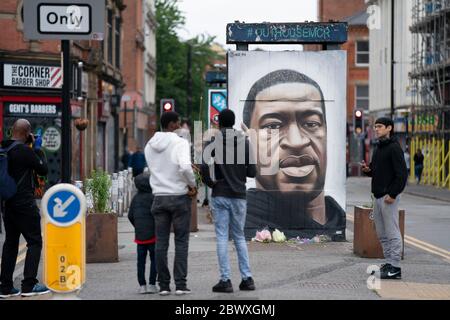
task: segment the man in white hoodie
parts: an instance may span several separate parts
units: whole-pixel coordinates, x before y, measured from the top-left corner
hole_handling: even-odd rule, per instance
[[[151,174],[150,183],[155,197],[152,207],[152,212],[155,218],[156,236],[156,262],[160,291],[160,295],[170,295],[170,272],[168,268],[167,255],[169,244],[171,223],[173,225],[175,240],[174,278],[176,287],[176,295],[191,293],[186,284],[187,280],[188,252],[191,214],[191,197],[197,193],[195,178],[192,167],[190,155],[190,147],[188,141],[180,137],[174,132],[180,128],[180,119],[178,114],[174,112],[164,112],[161,117],[161,124],[162,132],[157,132],[145,147],[145,157]]]

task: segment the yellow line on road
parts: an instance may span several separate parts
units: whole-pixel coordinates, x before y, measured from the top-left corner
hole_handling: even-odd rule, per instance
[[[446,261],[450,263],[450,252],[442,248],[440,248],[428,243],[407,235],[405,235],[405,241],[407,244],[423,250],[428,252],[439,256],[444,258]],[[354,218],[353,215],[347,214],[347,219],[353,222],[354,222]]]
[[[440,252],[446,255],[450,256],[450,251],[440,248],[428,243],[415,238],[407,235],[405,235],[405,239],[415,242],[424,246],[428,247],[433,250]]]
[[[18,264],[25,259],[26,255],[26,250],[25,252],[18,256],[16,261],[16,265]]]
[[[436,251],[429,249],[428,248],[417,243],[412,241],[405,238],[405,242],[408,244],[426,251],[439,256],[443,257],[446,261],[450,263],[450,255],[446,255]]]
[[[17,257],[16,264],[20,263],[25,257],[26,255],[26,250],[25,252],[21,254],[21,255]],[[18,250],[19,254],[20,254],[22,250],[26,249],[26,245],[28,244],[24,243],[20,245]],[[0,256],[0,265],[1,263],[1,258]]]

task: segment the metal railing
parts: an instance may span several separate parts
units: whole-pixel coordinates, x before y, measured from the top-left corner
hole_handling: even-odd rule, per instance
[[[410,181],[416,181],[414,166],[414,155],[418,149],[421,149],[424,156],[424,167],[422,175],[421,184],[428,185],[432,185],[438,187],[450,189],[450,141],[433,137],[421,137],[417,136],[412,138],[411,142],[410,173]]]

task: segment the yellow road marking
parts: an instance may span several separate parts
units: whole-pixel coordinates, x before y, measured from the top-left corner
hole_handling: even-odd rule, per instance
[[[26,255],[26,250],[25,252],[18,256],[16,261],[16,265],[21,262],[21,261],[25,259]]]
[[[410,240],[434,250],[450,256],[450,251],[448,251],[442,248],[440,248],[426,242],[420,240],[416,238],[406,235],[405,234],[405,238],[409,240]]]
[[[440,248],[428,243],[407,235],[405,235],[405,242],[410,245],[428,252],[439,256],[444,258],[447,262],[450,262],[450,252],[442,248]],[[347,214],[347,219],[353,222],[354,222],[354,218],[353,215]]]
[[[450,255],[446,255],[436,251],[429,249],[426,247],[412,241],[405,238],[405,242],[408,244],[416,247],[431,253],[442,257],[448,262],[450,262]]]
[[[17,257],[16,264],[20,263],[25,257],[26,255],[26,250],[25,252],[21,254],[21,255]],[[21,251],[25,249],[27,244],[25,243],[24,243],[20,245],[19,248],[18,252],[21,253]],[[0,265],[1,263],[1,258],[0,256]]]

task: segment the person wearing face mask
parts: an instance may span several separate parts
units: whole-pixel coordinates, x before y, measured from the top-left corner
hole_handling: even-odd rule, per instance
[[[276,228],[283,231],[287,237],[312,237],[318,234],[328,234],[336,241],[345,240],[345,212],[333,198],[325,195],[324,189],[327,166],[327,128],[324,97],[321,89],[315,81],[302,73],[293,70],[284,69],[274,71],[257,80],[249,91],[244,107],[243,116],[244,126],[254,133],[253,143],[257,144],[255,157],[257,161],[256,188],[248,190],[247,197],[248,204],[245,231],[248,238],[254,236],[256,231],[267,225],[271,230]]]

